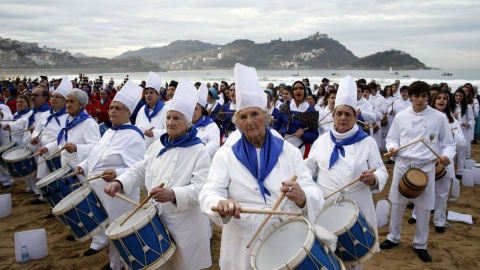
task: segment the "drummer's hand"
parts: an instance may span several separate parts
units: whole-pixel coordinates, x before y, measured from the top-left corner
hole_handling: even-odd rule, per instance
[[[104,188],[104,192],[110,196],[113,197],[116,195],[114,194],[121,190],[121,184],[119,182],[115,181],[113,182]]]
[[[102,174],[102,179],[107,182],[112,182],[116,177],[116,171],[114,170],[105,170]]]
[[[447,166],[451,164],[449,163],[451,163],[449,158],[445,156],[443,156],[436,161],[440,163],[444,166]]]
[[[296,137],[301,138],[304,134],[304,130],[302,129],[298,129],[295,134],[296,134]]]
[[[462,125],[464,127],[469,127],[469,123],[467,122],[463,122]]]
[[[171,189],[159,188],[155,188],[150,191],[150,194],[155,201],[163,203],[166,202],[170,202],[174,203],[176,201],[176,197],[174,191]]]
[[[397,150],[396,152],[394,148],[390,148],[388,152],[390,157],[396,157],[397,155]]]
[[[454,118],[458,118],[458,112],[455,112],[453,115]]]
[[[47,153],[48,153],[48,148],[44,147],[40,147],[42,148],[39,148],[36,154],[37,156],[41,156]]]
[[[393,110],[390,110],[389,114],[392,115],[393,115],[394,111],[393,113]]]
[[[282,181],[282,186],[280,189],[280,191],[284,192],[286,197],[290,200],[296,203],[299,207],[303,208],[305,205],[306,201],[306,197],[304,192],[297,182],[285,181],[283,183]]]
[[[34,129],[35,131],[35,126],[32,126],[27,129],[31,132],[29,133],[33,133]]]
[[[152,130],[146,130],[144,133],[145,136],[149,137],[153,137],[153,133]]]
[[[361,176],[360,177],[360,181],[369,186],[373,186],[374,185],[376,181],[375,182],[375,177],[374,173],[368,173],[368,171],[363,171]]]
[[[75,171],[78,176],[79,175],[84,175],[84,171],[82,167],[78,166],[75,168]]]
[[[75,144],[71,143],[66,143],[63,148],[69,153],[73,153],[77,152],[77,146]]]
[[[39,137],[37,136],[31,139],[31,144],[34,145],[38,144],[39,142]]]
[[[241,218],[240,214],[241,210],[241,206],[234,200],[233,199],[230,199],[226,200],[222,200],[218,201],[217,205],[218,209],[218,213],[222,216],[232,216],[236,219],[240,219]]]
[[[2,126],[2,129],[5,130],[10,130],[10,128],[9,124],[6,124]]]

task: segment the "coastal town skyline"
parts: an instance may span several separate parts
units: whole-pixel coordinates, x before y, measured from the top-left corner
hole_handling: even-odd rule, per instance
[[[126,1],[117,1],[113,4],[93,1],[72,2],[67,5],[62,1],[53,0],[8,2],[2,0],[3,14],[0,18],[3,28],[0,36],[27,42],[38,42],[39,46],[45,46],[87,55],[111,58],[129,50],[136,50],[146,47],[162,47],[174,41],[191,39],[221,45],[240,39],[249,39],[261,44],[275,39],[296,40],[317,32],[323,33],[343,44],[359,58],[375,53],[392,49],[405,51],[431,67],[446,68],[480,68],[480,52],[478,45],[480,38],[475,13],[480,7],[480,2],[464,0],[454,2],[442,1],[424,1],[420,3],[412,1],[361,1],[353,0],[336,3],[309,1],[294,3],[266,1],[255,3],[244,1],[229,2],[213,1],[180,1],[172,2],[144,1],[137,3]]]

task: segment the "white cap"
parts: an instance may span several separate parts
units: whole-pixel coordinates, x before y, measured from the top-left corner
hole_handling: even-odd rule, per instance
[[[117,92],[113,100],[113,101],[117,101],[122,103],[123,104],[129,109],[130,113],[134,113],[133,112],[136,107],[142,96],[143,89],[139,86],[136,84],[131,81],[133,80],[128,80],[124,85],[119,92]]]
[[[156,73],[150,71],[147,79],[145,88],[152,88],[158,93],[159,93],[161,86],[161,76]]]
[[[335,108],[341,105],[347,105],[351,107],[355,110],[356,110],[357,106],[357,85],[352,76],[350,74],[340,81],[335,101]]]
[[[198,90],[198,103],[203,107],[205,107],[207,102],[208,93],[209,91],[204,83],[201,83],[201,84]]]
[[[236,63],[234,70],[235,81],[236,103],[236,107],[237,111],[247,108],[252,107],[257,107],[263,109],[267,108],[267,99],[266,95],[260,86],[257,73],[255,68],[245,66],[241,64]]]
[[[61,95],[65,98],[66,98],[68,94],[73,88],[73,86],[71,82],[68,78],[67,76],[66,76],[62,78],[61,82],[57,88],[53,93],[53,94],[57,93]]]
[[[174,110],[179,112],[186,116],[191,122],[193,117],[193,116],[196,105],[198,101],[198,96],[196,87],[192,83],[185,79],[181,78],[177,86],[174,97],[172,100],[168,111]]]

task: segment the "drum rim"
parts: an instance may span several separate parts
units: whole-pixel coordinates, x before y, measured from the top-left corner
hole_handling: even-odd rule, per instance
[[[171,241],[171,245],[170,246],[165,253],[164,253],[155,261],[149,265],[147,265],[145,269],[155,269],[159,267],[169,260],[173,255],[176,250],[176,245],[174,241]],[[120,255],[119,255],[120,259],[126,267],[128,269],[132,269],[128,266],[132,263],[130,262],[125,262],[125,261],[121,255]],[[117,249],[115,245],[114,246],[118,253],[120,254]],[[118,241],[121,239],[114,239]]]
[[[258,239],[255,244],[252,250],[250,263],[253,269],[258,269],[256,263],[256,256],[260,248],[263,244],[265,239],[266,239],[279,227],[294,221],[302,221],[306,223],[308,227],[308,233],[304,243],[303,243],[302,247],[307,248],[309,251],[313,245],[316,238],[312,224],[306,219],[302,217],[290,217],[274,224],[264,233],[263,237]],[[305,249],[300,249],[293,258],[292,258],[282,266],[273,270],[288,269],[293,269],[297,267],[308,255]],[[286,266],[291,268],[285,268]],[[333,253],[330,249],[329,251]]]
[[[1,146],[0,147],[0,154],[1,152],[3,156],[3,153],[11,148],[13,147],[11,146],[15,147],[17,147],[13,145],[16,145],[16,142],[15,141],[11,141]],[[4,151],[3,148],[6,148]],[[7,147],[8,146],[10,147]]]
[[[93,192],[93,189],[89,186],[91,185],[85,185],[75,190],[60,201],[52,210],[52,214],[56,216],[61,215],[69,211],[79,204],[82,201],[87,197],[85,196],[81,196],[78,194],[84,195]],[[75,196],[79,197],[72,200],[73,199],[71,198]],[[67,201],[71,201],[72,202],[67,203]]]
[[[70,169],[65,172],[73,171],[73,170],[69,164],[66,164],[66,165],[55,171],[48,174],[39,180],[36,184],[37,188],[41,188],[53,182],[53,181],[63,177],[64,176],[63,174],[56,178],[46,179],[53,174],[57,173],[57,174],[62,170],[68,168]]]
[[[2,159],[6,162],[12,163],[17,161],[21,161],[24,160],[33,153],[32,149],[29,148],[24,145],[20,146],[17,146],[9,149],[2,153]],[[8,153],[12,151],[20,148],[24,148],[28,150],[27,151],[28,155],[22,158],[12,159],[6,159],[5,156]]]
[[[332,232],[330,232],[334,234],[337,236],[340,234],[342,234],[348,231],[346,228],[351,228],[356,222],[357,221],[360,214],[360,210],[358,206],[354,200],[349,198],[346,198],[341,199],[340,202],[344,201],[348,201],[354,204],[356,208],[355,211],[355,215],[356,219],[354,219],[352,218],[348,224],[344,227],[339,229],[338,231]],[[317,221],[323,211],[328,207],[329,207],[335,203],[335,200],[332,199],[331,201],[324,205],[324,206],[320,211],[315,218],[315,224],[321,226],[321,225],[317,223]]]
[[[135,228],[142,227],[148,223],[154,216],[156,213],[157,215],[156,207],[153,205],[144,210],[148,213],[139,220],[132,226],[121,231],[116,233],[112,233],[113,229],[120,225],[125,219],[133,210],[128,211],[116,219],[115,221],[111,223],[105,231],[107,238],[111,240],[116,240],[130,235],[135,232],[136,232]],[[162,224],[166,227],[163,223],[162,220]],[[139,211],[141,210],[143,209],[139,209]]]

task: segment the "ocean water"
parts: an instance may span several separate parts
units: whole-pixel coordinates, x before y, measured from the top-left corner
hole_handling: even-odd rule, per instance
[[[408,85],[415,81],[420,80],[424,81],[430,84],[444,82],[454,89],[468,82],[474,85],[480,86],[480,69],[454,69],[450,70],[393,70],[399,75],[390,74],[390,70],[257,70],[261,87],[266,87],[269,82],[273,83],[277,85],[283,82],[287,84],[291,84],[297,80],[305,78],[309,78],[311,85],[316,84],[320,84],[324,77],[330,79],[330,84],[337,83],[343,78],[348,75],[352,75],[354,79],[365,78],[369,83],[372,78],[383,87],[388,84],[392,84],[396,79],[400,80],[400,85]],[[178,80],[182,77],[192,82],[217,82],[226,81],[231,84],[234,80],[234,75],[233,70],[198,70],[194,71],[176,71],[160,72],[162,79],[162,84],[167,81],[174,80]],[[106,73],[104,74],[85,74],[92,80],[96,79],[99,75],[103,75],[104,82],[113,78],[117,85],[121,83],[127,74],[125,73]],[[128,73],[130,79],[137,83],[147,79],[148,74],[147,72]],[[50,75],[49,79],[54,78],[58,78],[66,74],[60,74],[56,75]],[[69,74],[68,77],[73,80],[79,74]],[[442,76],[443,73],[449,73],[454,74],[451,76]]]

